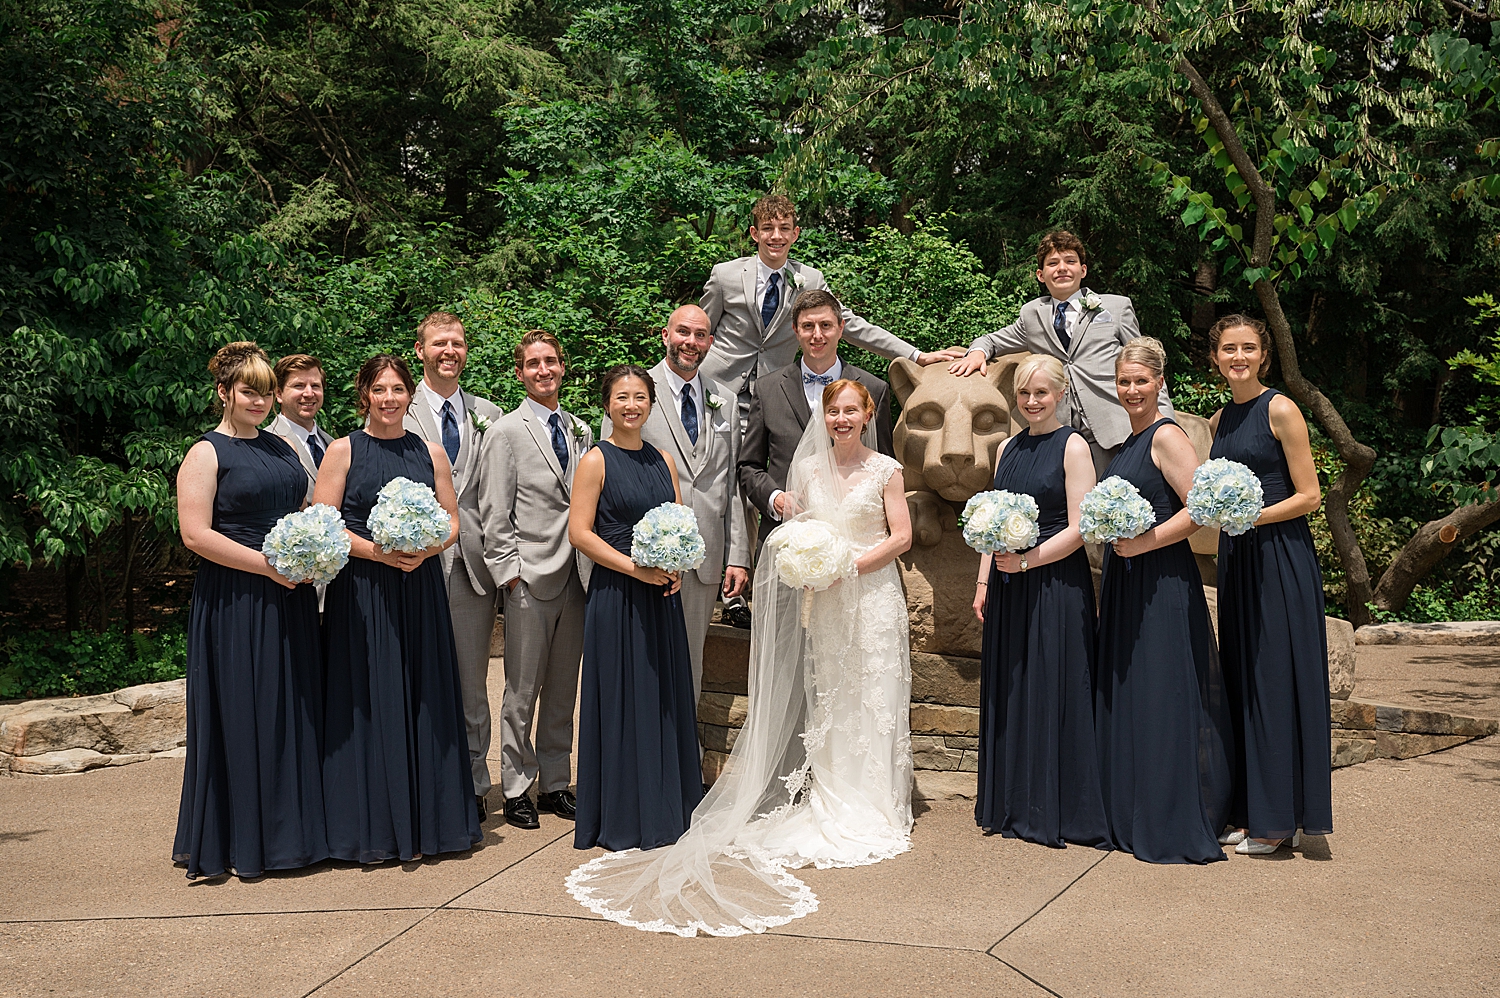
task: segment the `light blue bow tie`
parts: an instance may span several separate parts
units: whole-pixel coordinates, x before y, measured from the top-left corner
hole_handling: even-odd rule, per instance
[[[816,383],[826,387],[831,384],[834,379],[831,374],[816,374],[803,372],[803,381],[804,385]]]

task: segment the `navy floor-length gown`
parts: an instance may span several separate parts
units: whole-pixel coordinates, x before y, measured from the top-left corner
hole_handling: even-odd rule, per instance
[[[1093,718],[1092,678],[1095,660],[1095,602],[1088,555],[1081,547],[1062,560],[1008,575],[991,566],[985,612],[981,669],[978,794],[975,809],[976,823],[988,831],[1057,848],[1067,843],[1107,847],[1110,839],[1102,801]],[[1074,429],[1064,427],[1042,435],[1024,433],[1009,440],[997,465],[993,488],[1031,495],[1039,506],[1039,544],[1066,528],[1069,516],[1063,456]]]
[[[1231,822],[1258,839],[1289,839],[1299,827],[1314,835],[1332,832],[1329,695],[1323,582],[1307,519],[1299,518],[1257,527],[1235,538],[1221,532],[1218,560],[1219,631],[1224,672],[1236,716],[1240,754]],[[1277,391],[1269,389],[1251,401],[1226,405],[1220,416],[1211,456],[1244,463],[1260,478],[1267,508],[1295,493],[1283,449],[1270,429],[1269,406]]]
[[[185,772],[172,859],[186,865],[189,878],[234,872],[242,877],[305,866],[328,858],[321,776],[322,673],[316,590],[310,584],[288,589],[272,579],[204,560],[193,587],[187,645],[187,739]],[[218,457],[212,527],[227,538],[259,551],[266,533],[283,516],[299,509],[305,496],[307,477],[290,445],[270,432],[239,440],[215,431],[204,435]]]
[[[1201,578],[1187,539],[1126,559],[1106,548],[1101,585],[1095,715],[1104,802],[1114,845],[1145,861],[1161,863],[1204,863],[1228,858],[1216,840],[1229,812],[1232,787],[1233,746],[1230,714]],[[1152,505],[1160,525],[1184,506],[1151,459],[1152,440],[1167,418],[1126,439],[1106,472],[1129,480]]]
[[[475,799],[449,605],[439,557],[429,557],[410,573],[376,561],[353,557],[328,587],[325,598],[324,634],[327,668],[324,781],[330,852],[335,858],[366,863],[468,850],[482,838]],[[358,430],[350,435],[351,459],[341,510],[347,529],[369,540],[367,521],[381,487],[401,476],[432,487],[436,478],[427,444],[413,432],[396,439],[380,439]]]
[[[600,846],[613,851],[654,848],[674,843],[688,827],[691,815],[703,796],[690,658],[680,596],[597,564],[588,585],[582,662],[575,848]],[[605,440],[598,445],[605,462],[605,477],[593,526],[599,537],[628,557],[633,527],[648,510],[675,498],[670,469],[655,446],[626,451]]]

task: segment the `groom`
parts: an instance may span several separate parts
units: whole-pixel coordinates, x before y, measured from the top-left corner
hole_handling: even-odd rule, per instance
[[[836,353],[845,327],[843,307],[830,292],[820,289],[800,293],[792,309],[792,324],[802,352],[800,361],[757,379],[749,409],[748,428],[738,462],[738,477],[742,495],[769,521],[761,530],[760,545],[773,525],[798,511],[793,497],[784,491],[792,458],[810,419],[821,419],[821,400],[824,387],[841,378],[857,380],[869,390],[876,407],[875,417],[866,428],[864,443],[882,454],[893,455],[889,389],[884,381],[856,366],[842,362]]]
[[[1115,387],[1115,363],[1123,344],[1142,335],[1129,297],[1094,293],[1082,283],[1088,272],[1085,247],[1079,238],[1063,229],[1043,235],[1036,252],[1038,278],[1048,293],[1023,305],[1016,323],[974,340],[967,354],[949,367],[951,373],[961,376],[984,372],[988,361],[1005,354],[1022,351],[1052,355],[1064,363],[1068,387],[1056,410],[1059,421],[1078,430],[1089,444],[1097,475],[1102,478],[1111,460],[1131,432],[1129,418],[1119,403]],[[1159,400],[1162,413],[1172,415],[1170,399],[1164,384]]]

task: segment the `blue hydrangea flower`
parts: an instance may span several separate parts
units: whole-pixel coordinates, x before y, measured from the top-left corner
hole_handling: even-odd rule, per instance
[[[432,487],[398,476],[381,488],[367,522],[373,541],[387,551],[413,553],[427,549],[446,540],[451,529],[451,521],[448,513],[438,501]]]
[[[1133,538],[1149,530],[1155,523],[1156,519],[1153,507],[1132,483],[1118,476],[1109,476],[1089,491],[1081,502],[1079,528],[1084,540],[1093,543],[1108,544],[1118,540]]]
[[[1034,497],[1002,490],[991,490],[978,493],[968,501],[960,517],[965,543],[982,554],[1013,553],[1027,550],[1036,545],[1039,535],[1039,509]]]
[[[688,506],[668,501],[650,510],[635,524],[632,533],[631,560],[639,566],[660,568],[665,571],[678,572],[697,568],[706,558],[706,546],[699,532],[695,513]]]
[[[265,536],[261,550],[272,567],[285,578],[294,582],[310,581],[319,584],[329,583],[347,563],[350,549],[350,540],[338,509],[325,504],[316,504],[304,510],[283,516]]]
[[[1240,535],[1252,528],[1264,507],[1263,488],[1258,476],[1244,464],[1226,459],[1211,459],[1199,466],[1194,473],[1192,487],[1186,500],[1190,518],[1197,524],[1217,526],[1231,536]]]

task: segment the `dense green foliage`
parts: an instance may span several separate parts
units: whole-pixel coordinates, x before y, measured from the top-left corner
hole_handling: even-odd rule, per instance
[[[183,678],[186,667],[185,633],[178,629],[151,636],[139,633],[127,634],[116,628],[97,633],[92,631],[57,633],[41,631],[23,632],[6,638],[0,645],[6,657],[0,667],[0,700],[92,695],[131,686]]]
[[[328,363],[330,425],[353,428],[352,371],[376,349],[409,354],[415,322],[434,308],[463,315],[472,348],[465,386],[510,408],[521,399],[510,351],[528,327],[558,332],[570,357],[565,405],[596,418],[595,376],[618,360],[655,361],[658,328],[675,303],[695,300],[712,263],[750,251],[747,209],[757,194],[777,186],[799,199],[806,225],[796,255],[819,266],[855,309],[924,348],[962,343],[1008,319],[1036,291],[1031,254],[1037,234],[1063,224],[1090,244],[1090,286],[1133,296],[1144,329],[1170,344],[1174,393],[1186,410],[1209,414],[1225,397],[1203,354],[1214,316],[1261,309],[1243,274],[1254,211],[1196,101],[1164,66],[1173,51],[1192,53],[1279,188],[1276,280],[1305,371],[1380,458],[1350,508],[1368,561],[1377,573],[1419,524],[1482,494],[1500,400],[1493,314],[1484,312],[1500,260],[1500,211],[1494,198],[1496,32],[1437,3],[1335,3],[1316,15],[1284,5],[1119,4],[755,3],[750,0],[327,0],[238,3],[229,0],[0,0],[0,563],[57,566],[67,575],[70,624],[105,630],[127,602],[137,552],[176,527],[171,479],[184,448],[215,419],[204,362],[222,343],[251,336],[273,353],[307,349]],[[1464,541],[1430,581],[1462,597],[1496,580],[1494,531]],[[1342,600],[1339,564],[1325,544],[1331,600]],[[1320,470],[1335,475],[1338,460],[1323,449]]]

